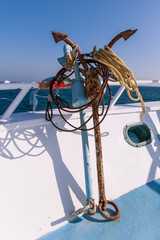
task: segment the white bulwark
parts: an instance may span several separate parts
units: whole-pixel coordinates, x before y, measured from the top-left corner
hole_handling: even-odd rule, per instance
[[[1,191],[0,204],[0,239],[31,240],[36,239],[58,228],[66,223],[69,219],[72,212],[85,205],[86,200],[81,135],[79,131],[68,133],[60,131],[54,128],[51,123],[45,120],[44,112],[34,112],[12,114],[14,106],[12,105],[0,119],[0,187]],[[115,199],[155,179],[160,178],[160,170],[159,166],[160,156],[160,101],[146,103],[146,108],[147,112],[142,120],[140,119],[141,109],[141,105],[138,103],[119,105],[114,105],[115,101],[101,125],[101,132],[103,156],[105,185],[107,199]],[[124,126],[139,122],[141,121],[146,124],[151,128],[153,136],[152,143],[142,147],[134,147],[127,143],[124,134]],[[94,178],[93,183],[96,204],[98,200],[97,174],[95,154],[94,135],[92,131],[88,133],[91,158]],[[32,87],[37,89],[37,84],[13,85],[8,83],[6,84],[0,84],[0,90],[7,88],[7,89],[20,88],[26,92]],[[138,85],[153,86],[160,86],[160,81],[138,81]],[[65,116],[74,125],[79,125],[79,114],[73,116],[69,114]],[[53,119],[56,124],[61,127],[66,129],[66,125],[57,113]],[[16,106],[22,100],[24,91],[17,101]],[[89,109],[86,114],[89,115],[91,110]],[[89,123],[88,127],[92,127]]]

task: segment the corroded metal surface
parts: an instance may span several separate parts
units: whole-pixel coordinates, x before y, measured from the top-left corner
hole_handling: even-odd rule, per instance
[[[85,62],[84,58],[77,47],[78,47],[77,44],[74,43],[69,39],[67,34],[65,34],[58,32],[52,31],[52,34],[56,43],[62,40],[66,43],[70,45],[72,48],[74,52],[75,50],[78,54],[78,57],[83,66],[85,71],[88,71],[88,67],[86,61]]]
[[[91,100],[95,98],[96,98],[96,96],[100,93],[101,87],[101,83],[98,76],[99,74],[96,72],[95,71],[92,67],[90,70],[91,73],[89,78],[86,78],[85,84],[86,90],[86,97]]]
[[[110,48],[121,38],[122,38],[123,36],[124,40],[126,40],[132,36],[138,29],[133,30],[131,29],[124,31],[115,36],[108,45]]]
[[[105,194],[104,177],[103,167],[102,150],[101,137],[100,130],[100,126],[97,126],[98,127],[94,128],[95,142],[96,151],[97,169],[98,181],[99,195],[99,199],[101,199],[105,200]],[[99,118],[97,109],[98,105],[98,102],[96,101],[95,100],[92,106],[93,112],[94,113],[93,118],[94,126],[95,126],[99,123]]]
[[[94,126],[97,126],[94,128],[95,142],[96,152],[97,170],[98,183],[99,197],[99,204],[98,208],[101,215],[105,218],[112,220],[118,219],[120,216],[120,214],[118,206],[112,201],[107,200],[106,197],[105,193],[104,174],[103,166],[102,149],[101,138],[100,125],[98,125],[99,121],[98,110],[98,103],[96,99],[92,105],[93,114],[93,118]],[[104,213],[103,211],[105,211],[107,206],[107,202],[108,203],[114,207],[116,211],[116,214],[113,216]]]
[[[119,209],[115,203],[106,199],[105,190],[104,177],[101,140],[100,125],[106,115],[108,110],[107,110],[100,122],[98,117],[103,115],[104,109],[103,109],[101,114],[98,113],[98,108],[101,100],[104,108],[104,101],[103,100],[105,87],[107,86],[110,94],[110,100],[111,98],[111,92],[109,88],[108,81],[109,77],[112,77],[114,80],[114,70],[113,73],[113,78],[110,72],[108,65],[104,64],[104,61],[99,61],[95,62],[96,60],[94,56],[96,52],[96,45],[91,54],[81,54],[78,45],[74,43],[69,39],[67,34],[65,34],[58,32],[52,31],[52,34],[56,43],[63,40],[64,42],[68,44],[65,49],[64,57],[59,60],[65,70],[63,71],[70,71],[75,70],[76,81],[81,83],[83,88],[85,83],[86,93],[84,99],[91,100],[87,104],[84,100],[82,105],[79,104],[77,98],[80,98],[80,92],[79,88],[80,84],[79,83],[78,90],[72,92],[76,92],[76,95],[74,103],[75,107],[80,109],[76,110],[75,108],[75,112],[79,111],[80,112],[89,106],[92,106],[92,111],[93,113],[86,122],[79,127],[78,128],[72,125],[65,120],[73,129],[71,130],[63,130],[66,131],[71,131],[80,130],[86,131],[94,129],[95,141],[96,152],[97,170],[98,181],[99,199],[99,211],[103,217],[110,220],[114,220],[120,217]],[[137,30],[130,29],[120,33],[112,39],[112,41],[107,45],[111,48],[122,36],[126,40],[134,34]],[[109,215],[102,212],[105,211],[107,206],[107,203],[113,206],[116,212],[114,216]],[[83,127],[93,116],[93,127],[89,129],[84,129]],[[88,201],[88,205],[80,210],[74,214],[76,215],[89,209],[90,201]],[[56,104],[56,100],[50,88],[50,93],[53,100]],[[86,169],[86,172],[90,170],[87,161],[85,165]],[[87,179],[87,187],[91,185],[91,182],[89,178],[89,182]],[[100,75],[103,80],[102,86],[99,79]],[[59,106],[57,103],[58,108],[60,111],[60,107],[67,107],[64,105]],[[83,69],[80,72],[80,64],[82,64]],[[84,83],[80,73],[85,77]],[[92,59],[87,59],[88,56],[92,56]],[[48,104],[47,113],[50,106],[52,105]],[[110,105],[110,101],[109,99],[108,108]],[[46,120],[51,119],[51,116]],[[72,91],[74,86],[72,85]],[[76,58],[78,60],[76,63]],[[55,126],[53,122],[51,123]],[[91,198],[89,196],[87,199]],[[95,204],[92,205],[95,207]]]

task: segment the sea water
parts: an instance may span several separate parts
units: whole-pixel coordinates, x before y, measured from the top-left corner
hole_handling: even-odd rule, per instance
[[[13,100],[18,94],[21,90],[0,90],[0,115],[2,115]],[[139,90],[145,102],[150,101],[160,101],[160,88],[152,87],[139,87]],[[45,110],[47,105],[47,98],[49,91],[50,90],[39,90],[35,92],[38,102],[37,106],[36,111]],[[18,106],[14,112],[21,112],[32,111],[32,107],[29,103],[30,95],[32,90],[30,90]],[[72,106],[72,90],[70,89],[61,89],[59,93],[60,97],[62,98],[69,103],[70,106]],[[133,102],[128,96],[126,91],[125,90],[119,99],[116,104],[132,103]],[[111,86],[112,97],[114,96],[117,91],[119,87],[117,86]],[[106,92],[104,96],[105,102],[105,104],[108,104],[109,100],[109,92],[107,89]],[[53,108],[57,108],[56,107],[53,103]],[[132,96],[136,97],[135,95]]]

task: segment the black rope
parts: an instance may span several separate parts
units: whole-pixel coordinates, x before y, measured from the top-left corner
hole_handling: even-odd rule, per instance
[[[109,72],[107,68],[103,65],[96,62],[95,60],[91,59],[85,59],[86,63],[91,67],[102,77],[103,81],[101,88],[99,92],[96,97],[87,103],[82,106],[78,107],[70,107],[68,102],[59,96],[58,95],[54,95],[52,89],[55,82],[58,81],[58,85],[67,78],[68,78],[75,72],[73,71],[68,75],[65,74],[67,70],[64,68],[61,69],[52,80],[50,84],[50,88],[46,111],[45,116],[46,120],[51,122],[53,126],[57,128],[58,130],[68,132],[72,132],[77,130],[86,131],[92,130],[101,124],[108,112],[111,100],[111,90],[108,84],[109,74]],[[79,127],[75,126],[68,121],[67,120],[62,113],[63,111],[71,114],[76,113],[83,111],[89,107],[91,107],[94,102],[95,101],[99,101],[98,102],[97,106],[87,120],[82,124]],[[72,129],[63,129],[56,125],[53,121],[53,110],[51,101],[52,102],[56,105],[60,115],[64,121],[64,122],[68,124]],[[103,116],[97,125],[90,128],[84,129],[83,127],[92,119],[95,112],[98,112],[98,116]],[[104,91],[107,86],[109,93],[109,101],[106,109],[105,111],[104,96]],[[85,76],[85,72],[83,69],[79,68],[80,72]],[[101,113],[99,113],[99,107],[102,102],[102,106]],[[80,66],[81,62],[78,62],[79,66]],[[98,69],[102,69],[99,72]],[[93,65],[94,63],[95,67]]]

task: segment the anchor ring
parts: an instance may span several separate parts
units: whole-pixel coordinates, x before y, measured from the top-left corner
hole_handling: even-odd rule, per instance
[[[104,207],[104,203],[100,201],[98,208],[99,211],[101,215],[105,218],[109,220],[115,220],[119,218],[120,218],[120,212],[118,207],[113,201],[107,200],[106,203],[107,203],[105,206],[106,208],[107,204],[110,204],[111,205],[115,208],[116,212],[117,213],[113,216],[108,215],[110,214],[106,214],[103,212],[104,208],[103,210]]]

